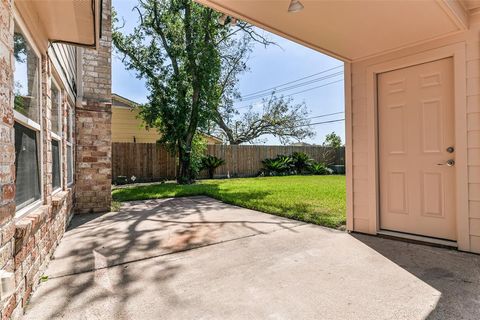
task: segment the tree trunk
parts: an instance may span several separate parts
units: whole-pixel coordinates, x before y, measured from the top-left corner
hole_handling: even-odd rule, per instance
[[[241,143],[235,139],[233,131],[230,129],[223,119],[220,113],[217,108],[216,113],[216,115],[215,120],[216,124],[223,130],[228,140],[231,145],[237,145]]]
[[[190,164],[191,160],[190,153],[191,147],[192,146],[188,147],[179,143],[178,149],[179,163],[179,167],[177,177],[177,184],[192,184],[194,181],[194,177],[191,168]]]

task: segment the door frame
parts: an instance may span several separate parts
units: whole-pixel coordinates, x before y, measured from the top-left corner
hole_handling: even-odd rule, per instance
[[[377,84],[377,78],[378,74],[447,58],[453,58],[454,108],[455,119],[454,124],[456,154],[455,158],[456,164],[456,203],[457,245],[460,250],[469,251],[470,247],[468,200],[468,178],[467,155],[467,120],[466,97],[466,57],[465,42],[455,44],[442,47],[372,65],[367,68],[367,98],[368,150],[369,176],[373,178],[369,180],[368,191],[368,201],[370,209],[369,214],[369,232],[375,234],[380,231],[379,160],[378,127]]]

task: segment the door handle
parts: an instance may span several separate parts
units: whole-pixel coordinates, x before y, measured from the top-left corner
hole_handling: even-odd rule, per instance
[[[455,165],[455,161],[454,159],[450,159],[448,160],[444,163],[439,163],[436,165],[445,165],[451,167]]]

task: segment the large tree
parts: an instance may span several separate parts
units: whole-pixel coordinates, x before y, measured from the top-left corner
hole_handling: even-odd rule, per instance
[[[214,109],[215,115],[216,133],[224,137],[231,144],[236,145],[244,143],[253,143],[258,142],[259,138],[266,135],[272,135],[278,138],[283,143],[287,143],[293,140],[300,140],[314,136],[314,131],[307,125],[311,122],[308,119],[309,112],[303,103],[299,104],[293,103],[293,100],[276,95],[274,91],[269,93],[266,89],[259,96],[271,95],[255,103],[244,107],[240,110],[234,107],[235,102],[242,98],[238,89],[239,76],[243,73],[250,71],[247,62],[254,45],[263,44],[264,46],[276,44],[258,35],[253,30],[237,29],[224,38],[219,46],[222,65],[220,83],[221,96],[218,108]],[[242,34],[234,34],[242,30]]]
[[[143,0],[134,8],[138,11],[140,22],[128,36],[122,33],[117,18],[113,34],[113,41],[116,47],[123,55],[123,60],[127,68],[137,71],[138,76],[145,79],[149,90],[148,103],[141,107],[140,114],[148,126],[155,127],[162,133],[161,141],[178,154],[179,162],[177,177],[178,183],[190,183],[196,178],[191,162],[192,143],[198,130],[205,127],[209,119],[213,118],[213,111],[217,108],[221,94],[218,86],[221,72],[221,61],[217,43],[228,34],[228,30],[219,26],[217,22],[218,14],[210,9],[195,3],[191,0]]]
[[[122,60],[128,69],[136,71],[138,77],[145,79],[149,90],[148,103],[140,106],[140,114],[147,126],[157,128],[161,135],[161,142],[165,143],[170,150],[177,153],[179,158],[179,168],[176,176],[179,183],[191,183],[195,177],[195,171],[191,159],[195,135],[199,131],[209,131],[213,126],[222,129],[232,144],[251,141],[256,136],[246,130],[244,134],[238,135],[236,130],[231,130],[236,113],[232,106],[234,101],[239,98],[237,87],[239,74],[247,70],[246,62],[252,47],[252,42],[259,42],[265,45],[272,44],[252,26],[242,21],[234,22],[232,18],[222,19],[222,15],[191,0],[140,0],[135,9],[139,14],[139,23],[130,34],[124,34],[118,19],[114,17],[113,43],[122,56]],[[265,119],[285,114],[287,110],[284,103],[280,108],[267,108],[261,117]],[[263,134],[270,133],[257,127],[258,121],[251,121],[253,132]],[[254,113],[247,112],[249,119],[257,117]],[[282,121],[276,121],[277,126],[282,126]]]
[[[314,134],[309,124],[308,111],[304,103],[295,104],[292,100],[273,94],[268,98],[264,98],[261,102],[261,111],[255,111],[252,105],[248,107],[248,111],[241,113],[232,106],[222,106],[218,108],[216,120],[220,129],[222,134],[227,137],[230,144],[236,145],[244,143],[256,143],[260,137],[267,135],[271,135],[278,138],[281,143],[285,144],[294,140],[301,140],[308,137],[312,137]]]

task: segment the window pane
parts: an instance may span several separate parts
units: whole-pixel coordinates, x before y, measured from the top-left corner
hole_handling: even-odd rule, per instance
[[[67,121],[67,139],[70,143],[72,140],[72,120],[73,122],[72,115],[72,108],[70,107],[68,108]]]
[[[51,114],[51,119],[52,131],[57,134],[61,135],[60,111],[60,92],[53,82],[51,84],[51,101],[52,105]]]
[[[19,209],[39,199],[40,199],[40,188],[39,165],[37,147],[37,135],[35,131],[17,123],[14,124],[15,132],[15,150],[16,158],[15,162],[16,172],[16,198],[15,198],[17,209]]]
[[[55,140],[52,140],[52,184],[53,190],[54,190],[61,187],[61,183],[60,164],[60,154],[59,141]]]
[[[37,123],[39,122],[39,109],[38,105],[39,97],[39,71],[38,73],[39,60],[37,56],[16,24],[15,23],[14,36],[14,55],[15,61],[14,84],[14,109]]]
[[[69,183],[73,182],[73,155],[72,146],[68,145],[67,146],[67,182]]]

